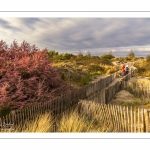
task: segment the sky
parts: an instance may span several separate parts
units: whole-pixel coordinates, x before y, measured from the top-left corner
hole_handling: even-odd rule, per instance
[[[54,50],[60,53],[67,53],[78,54],[79,50],[85,55],[86,55],[88,51],[93,55],[98,55],[107,54],[110,50],[115,57],[123,56],[127,56],[132,49],[136,57],[144,57],[150,53],[150,18],[87,18],[79,18],[81,17],[73,18],[65,18],[61,17],[51,18],[38,17],[34,18],[26,17],[22,18],[16,17],[9,17],[11,18],[4,17],[0,17],[0,40],[4,41],[9,45],[15,40],[20,44],[25,40],[31,45],[35,44],[40,50],[46,48],[49,50]]]

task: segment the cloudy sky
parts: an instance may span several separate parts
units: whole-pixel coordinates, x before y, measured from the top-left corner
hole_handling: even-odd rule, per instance
[[[57,51],[61,53],[70,53],[77,54],[80,50],[84,55],[88,51],[93,55],[101,55],[106,53],[110,51],[110,49],[115,56],[125,56],[130,52],[131,48],[136,56],[145,56],[150,53],[150,18],[42,18],[31,18],[28,17],[24,18],[0,18],[0,30],[1,40],[5,41],[9,45],[15,40],[20,44],[24,40],[31,44],[31,45],[35,44],[38,48],[43,49],[47,47],[49,50],[53,50]]]

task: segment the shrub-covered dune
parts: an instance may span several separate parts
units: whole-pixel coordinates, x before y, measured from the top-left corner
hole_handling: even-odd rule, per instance
[[[51,65],[51,62],[47,54],[47,49],[39,50],[35,45],[31,46],[30,44],[25,41],[23,41],[20,45],[15,41],[8,47],[9,46],[5,42],[1,40],[0,43],[0,107],[8,107],[12,109],[16,109],[21,108],[26,105],[27,105],[41,101],[48,100],[55,98],[60,95],[70,91],[71,87],[67,85],[61,80],[60,76],[54,69]]]

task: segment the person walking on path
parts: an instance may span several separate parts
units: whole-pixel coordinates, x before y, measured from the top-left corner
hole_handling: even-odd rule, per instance
[[[125,74],[128,74],[129,72],[129,66],[127,64],[125,67]]]
[[[121,76],[124,76],[126,72],[125,69],[125,64],[124,64],[121,69]]]

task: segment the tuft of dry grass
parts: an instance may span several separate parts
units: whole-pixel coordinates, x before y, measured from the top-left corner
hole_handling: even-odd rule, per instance
[[[78,114],[77,109],[73,111],[68,115],[64,114],[58,125],[58,129],[57,132],[108,132],[112,130],[112,127],[109,126],[109,127],[104,124],[103,125],[99,119],[98,121],[96,116],[92,118],[89,118],[87,115],[83,114]]]
[[[81,116],[81,118],[76,111],[72,111],[70,115],[69,115],[66,114],[62,116],[62,120],[61,118],[59,125],[58,123],[58,132],[85,132],[89,131],[90,127],[91,129],[93,125],[93,121],[92,121],[88,124],[87,125],[87,120],[83,117],[85,116]]]
[[[52,132],[53,126],[53,118],[50,113],[47,113],[40,115],[38,117],[37,116],[35,120],[28,122],[27,120],[24,124],[23,127],[19,126],[16,128],[14,132]]]
[[[145,78],[141,79],[137,79],[137,81],[138,85],[147,86],[149,86],[150,84],[150,80],[149,80]]]

